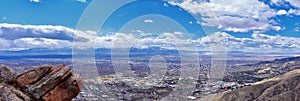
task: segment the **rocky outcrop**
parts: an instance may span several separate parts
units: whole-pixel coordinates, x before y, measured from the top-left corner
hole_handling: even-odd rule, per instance
[[[0,67],[0,83],[7,83],[14,82],[14,78],[16,77],[16,72],[14,71],[10,68],[6,66],[2,65]]]
[[[28,85],[35,83],[43,77],[47,75],[48,73],[49,75],[50,69],[53,67],[50,65],[45,65],[43,66],[37,67],[33,69],[23,73],[16,78],[16,80],[19,86],[23,88],[24,89],[26,89]]]
[[[216,101],[299,101],[300,99],[300,70],[298,69],[287,73],[284,75],[269,79],[261,81],[256,83],[252,86],[247,87],[225,93],[215,98]]]
[[[1,65],[0,68],[0,101],[21,101],[26,100],[26,101],[30,100],[30,98],[18,89],[17,89],[13,86],[11,85],[15,83],[16,72],[15,72],[10,68],[6,66]]]
[[[77,75],[72,75],[71,77],[66,80],[66,81],[61,83],[52,90],[42,97],[43,100],[48,101],[63,101],[70,100],[75,97],[77,96],[80,91],[80,88],[82,88],[82,82],[78,82],[78,80],[79,76]]]
[[[18,90],[21,94],[27,96],[30,100],[34,100],[55,101],[69,101],[78,95],[82,86],[83,86],[83,82],[81,78],[77,75],[72,73],[71,69],[67,66],[63,65],[51,66],[53,65],[43,65],[45,66],[40,66],[28,71],[21,74],[9,81],[13,81],[14,82],[10,85],[14,85],[16,87],[8,87],[15,90]],[[28,100],[26,97],[25,98],[21,98],[21,100]],[[5,78],[7,77],[2,77]]]
[[[21,91],[10,85],[2,83],[1,85],[0,83],[0,101],[28,101],[31,99]]]

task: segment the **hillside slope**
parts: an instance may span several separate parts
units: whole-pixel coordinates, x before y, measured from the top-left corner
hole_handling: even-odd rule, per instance
[[[257,82],[252,86],[247,87],[228,92],[222,94],[216,97],[214,100],[219,101],[270,101],[268,100],[275,101],[300,101],[300,69],[296,69],[296,70],[291,71],[283,75]]]

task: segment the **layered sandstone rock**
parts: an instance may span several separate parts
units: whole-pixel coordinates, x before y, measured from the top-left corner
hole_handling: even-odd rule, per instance
[[[11,85],[15,85],[15,87],[9,87],[16,90],[17,90],[23,95],[27,96],[30,100],[35,100],[54,101],[66,101],[70,100],[78,95],[82,86],[83,86],[83,82],[79,76],[75,74],[72,73],[71,69],[67,66],[63,65],[59,65],[55,67],[51,65],[43,65],[45,66],[40,66],[28,71],[23,73],[11,80],[9,81],[13,81],[15,82]],[[29,100],[25,97],[26,98],[21,98],[21,100],[27,100],[25,101]]]
[[[35,83],[43,77],[51,71],[49,70],[53,67],[50,65],[43,65],[45,66],[40,66],[33,69],[25,72],[18,76],[16,80],[20,87],[22,87],[22,88],[34,83]]]
[[[80,91],[81,85],[82,87],[82,82],[78,82],[78,80],[79,76],[73,75],[71,77],[66,80],[66,81],[61,83],[52,90],[42,97],[43,100],[48,101],[69,101],[73,98],[75,98]]]

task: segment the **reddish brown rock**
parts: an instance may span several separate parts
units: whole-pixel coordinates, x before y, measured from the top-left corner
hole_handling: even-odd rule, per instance
[[[45,65],[43,66],[37,67],[33,69],[23,73],[22,74],[18,76],[16,80],[20,87],[25,87],[30,84],[37,82],[40,78],[44,77],[51,68],[53,66],[49,65]]]
[[[27,89],[24,89],[24,91],[30,93],[34,98],[38,99],[40,98],[56,86],[61,82],[66,82],[63,80],[65,80],[72,75],[71,73],[71,69],[68,67],[57,67],[55,68],[59,68],[52,71],[44,77],[37,82],[31,85],[30,86],[29,84]]]
[[[77,96],[80,91],[80,90],[83,85],[83,83],[79,76],[75,76],[69,67],[64,65],[58,65],[54,67],[50,65],[44,65],[46,66],[37,67],[20,75],[16,78],[17,83],[20,87],[22,91],[33,99],[35,100],[54,101],[63,101],[70,100]]]
[[[80,76],[72,75],[71,77],[66,80],[66,81],[61,83],[48,93],[44,96],[42,98],[43,100],[48,101],[69,101],[73,98],[77,96],[80,91],[81,87],[79,86],[82,86],[83,82],[82,81],[79,77]]]

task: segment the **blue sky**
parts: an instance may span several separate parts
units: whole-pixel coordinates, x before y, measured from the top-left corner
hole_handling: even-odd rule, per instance
[[[0,9],[1,7],[0,14],[1,19],[0,22],[3,23],[24,24],[45,25],[60,25],[72,28],[75,28],[78,21],[81,15],[84,10],[88,5],[89,1],[85,2],[82,2],[74,0],[40,0],[37,2],[32,1],[28,0],[1,0],[0,3]]]
[[[75,29],[80,17],[85,9],[92,1],[90,0],[85,1],[69,0],[38,0],[38,2],[27,0],[11,0],[7,1],[3,0],[0,4],[1,11],[0,16],[1,18],[0,23],[24,24],[37,25],[59,25]],[[178,21],[186,21],[187,26],[193,19],[189,17],[189,13],[183,16],[175,16],[180,11],[175,11],[176,7],[164,7],[163,5],[157,6],[158,4],[143,2],[140,3],[142,9],[134,9],[137,7],[135,6],[124,7],[116,13],[120,13],[125,12],[132,17],[134,16],[143,15],[138,13],[142,13],[146,14],[149,10],[149,12],[153,11],[158,10],[157,14],[166,14],[167,11],[169,17],[174,17]],[[275,35],[279,34],[283,36],[287,36],[300,37],[300,32],[296,29],[300,30],[300,17],[296,14],[291,13],[287,14],[273,16],[268,18],[276,21],[277,25],[283,28],[282,30],[266,29],[268,31],[264,32],[269,35]],[[278,3],[279,1],[284,2],[281,0],[263,0],[260,2],[264,2],[266,6],[269,6],[271,10],[277,12],[280,10],[284,10],[287,12],[292,9],[294,10],[298,10],[300,9],[290,4],[290,2]],[[242,33],[229,31],[228,32],[237,37],[250,37],[254,30],[250,30]],[[112,23],[108,23],[106,26],[110,27],[113,25],[118,25],[122,22],[117,22],[118,17],[112,17],[113,21]],[[169,8],[170,9],[162,10],[165,8]],[[198,29],[197,27],[190,29]],[[185,9],[189,11],[189,8]],[[239,16],[237,15],[231,15],[234,16]],[[157,3],[162,3],[161,1]],[[130,19],[128,16],[127,19]],[[184,2],[188,2],[188,0]],[[122,19],[127,20],[123,18],[122,18]]]
[[[219,43],[214,41],[224,37],[228,38],[229,43],[227,47],[231,50],[250,51],[265,50],[280,51],[284,51],[298,52],[300,48],[300,1],[294,0],[251,0],[247,1],[233,0],[229,1],[219,0],[169,0],[165,1],[151,0],[144,0],[131,3],[119,8],[106,21],[103,27],[101,36],[97,36],[99,45],[96,47],[107,48],[112,48],[109,40],[115,40],[125,36],[129,39],[142,40],[141,44],[135,46],[138,47],[143,47],[163,45],[165,49],[168,46],[166,40],[171,37],[180,40],[180,32],[186,33],[190,33],[191,40],[185,39],[181,39],[196,44],[195,46],[199,48],[208,47],[207,43]],[[7,44],[0,46],[4,50],[21,50],[35,48],[45,48],[50,47],[50,49],[63,48],[70,48],[72,43],[77,24],[84,11],[94,1],[90,0],[2,0],[0,3],[0,41]],[[101,33],[93,30],[89,31],[81,29],[81,33],[88,34],[80,38],[83,40],[89,40],[88,33]],[[98,5],[110,10],[115,5],[103,0],[103,5]],[[19,42],[23,42],[26,45],[15,45]],[[43,47],[46,44],[50,46]],[[100,14],[102,12],[94,12]],[[59,44],[64,43],[64,45]]]

